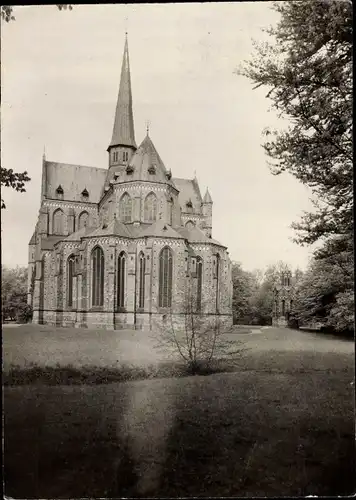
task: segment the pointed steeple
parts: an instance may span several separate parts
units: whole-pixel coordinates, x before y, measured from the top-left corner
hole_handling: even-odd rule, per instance
[[[127,34],[126,35],[125,44],[121,72],[120,84],[117,102],[112,138],[108,150],[109,152],[112,147],[118,146],[129,147],[135,149],[137,148],[134,134],[134,124],[132,106],[132,96],[130,71],[128,45]]]
[[[203,203],[209,204],[208,203],[212,204],[213,203],[212,200],[211,196],[208,189],[207,189],[203,199]]]

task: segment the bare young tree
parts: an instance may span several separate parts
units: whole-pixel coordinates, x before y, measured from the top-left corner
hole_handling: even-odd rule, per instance
[[[181,315],[172,315],[171,311],[165,317],[164,324],[160,330],[159,341],[159,347],[183,361],[189,373],[196,374],[218,370],[217,365],[233,359],[236,355],[240,356],[242,352],[241,341],[232,340],[230,336],[232,329],[225,327],[220,316],[216,314],[206,314],[208,302],[202,303],[195,292],[192,282],[186,290],[182,311]]]

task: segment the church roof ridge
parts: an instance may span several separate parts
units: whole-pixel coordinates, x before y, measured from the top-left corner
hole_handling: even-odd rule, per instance
[[[54,165],[62,165],[66,167],[75,167],[92,169],[101,170],[106,172],[107,170],[106,168],[96,167],[88,165],[82,165],[78,164],[61,162],[55,161],[45,160],[46,165],[47,164]]]

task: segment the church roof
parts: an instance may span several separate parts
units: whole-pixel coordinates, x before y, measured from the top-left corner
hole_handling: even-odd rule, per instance
[[[152,224],[144,229],[143,229],[141,233],[141,237],[147,236],[167,238],[175,238],[182,239],[182,235],[178,231],[173,229],[170,225],[161,220],[158,220]]]
[[[29,245],[35,245],[36,243],[36,232],[35,230],[29,242]]]
[[[80,241],[82,237],[86,236],[88,234],[95,229],[92,227],[86,226],[82,228],[71,234],[67,236],[62,237],[62,241]]]
[[[102,187],[105,181],[107,170],[93,167],[46,161],[44,167],[46,170],[46,198],[57,199],[56,190],[60,184],[63,190],[63,200],[83,202],[82,195],[83,190],[86,189],[89,195],[86,201],[93,203],[98,203],[101,196]]]
[[[127,226],[120,221],[115,218],[110,222],[106,226],[95,229],[85,236],[91,237],[114,236],[128,237],[129,238],[133,236],[128,226]]]
[[[46,238],[42,239],[41,244],[41,250],[51,250],[53,249],[55,244],[62,240],[63,240],[64,237],[63,236],[55,235],[51,235]]]
[[[131,81],[129,59],[128,42],[126,37],[123,57],[119,90],[115,115],[112,138],[108,149],[115,146],[130,146],[136,148],[136,144],[134,134],[134,126],[132,104],[132,98]]]
[[[176,230],[187,240],[191,243],[206,243],[215,244],[225,248],[227,248],[219,242],[211,238],[208,238],[202,230],[195,226],[191,228],[184,227],[180,227]]]
[[[201,207],[202,199],[198,184],[196,179],[188,179],[174,178],[173,181],[176,187],[179,191],[178,199],[183,212],[187,212],[186,205],[189,202],[191,202],[193,206],[193,213],[201,213]]]

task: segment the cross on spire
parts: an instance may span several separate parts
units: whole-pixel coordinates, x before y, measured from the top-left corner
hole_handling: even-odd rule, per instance
[[[146,131],[148,137],[149,134],[150,120],[146,120]]]

